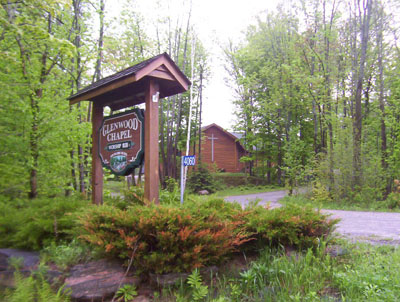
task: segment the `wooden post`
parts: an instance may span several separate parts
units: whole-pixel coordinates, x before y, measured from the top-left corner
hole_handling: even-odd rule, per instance
[[[150,78],[147,83],[145,95],[145,156],[145,187],[144,196],[145,200],[159,204],[159,132],[158,117],[159,85],[154,80]]]
[[[103,173],[101,161],[98,152],[99,132],[98,132],[102,122],[103,116],[103,105],[98,102],[93,102],[92,128],[92,203],[99,205],[103,203]]]

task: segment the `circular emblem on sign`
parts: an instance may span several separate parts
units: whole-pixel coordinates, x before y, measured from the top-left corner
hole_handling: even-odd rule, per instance
[[[127,165],[127,154],[123,152],[119,152],[112,154],[110,160],[110,166],[113,171],[119,173],[125,169]]]
[[[141,165],[143,161],[144,149],[144,113],[142,109],[135,109],[133,110],[110,116],[104,118],[101,126],[99,130],[99,154],[103,166],[109,169],[116,175],[127,175],[131,173],[133,169]]]

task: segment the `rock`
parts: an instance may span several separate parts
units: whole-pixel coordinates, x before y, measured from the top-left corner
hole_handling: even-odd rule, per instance
[[[123,267],[121,262],[115,261],[109,261],[104,259],[84,264],[76,265],[71,269],[69,277],[65,279],[65,289],[71,289],[71,298],[76,301],[88,301],[92,302],[99,301],[103,301],[107,298],[112,297],[117,290],[122,286],[126,284],[131,284],[138,286],[140,282],[139,277],[130,276],[124,277],[125,273],[125,268]]]
[[[209,192],[206,190],[202,190],[197,193],[200,195],[209,195]]]
[[[14,275],[15,271],[11,270],[7,270],[9,271],[1,271],[0,274],[0,288],[15,288],[15,284]],[[28,277],[31,273],[33,271],[27,270],[20,270],[20,274],[25,277]]]
[[[20,268],[20,272],[23,276],[28,277],[34,269],[35,271],[39,263],[39,253],[35,252],[30,252],[14,249],[0,249],[0,287],[8,287],[12,288],[15,287],[14,275],[15,271],[14,268],[10,267],[9,263],[11,257],[17,258],[21,258],[23,259],[22,263],[22,267]]]
[[[7,261],[7,266],[4,270],[8,269],[8,264],[9,258],[13,257],[16,258],[22,258],[24,259],[23,264],[24,269],[36,269],[39,263],[39,253],[37,252],[31,252],[14,249],[0,249],[0,259],[4,259],[1,261],[0,262],[2,267],[4,264],[4,260],[5,258]]]
[[[120,287],[126,284],[138,286],[140,282],[139,277],[129,276],[125,277],[125,269],[120,261],[111,261],[103,259],[104,260],[93,261],[89,263],[76,265],[71,268],[69,277],[65,278],[65,290],[69,290],[73,301],[91,301],[89,302],[104,301],[108,298],[111,298]],[[23,276],[28,277],[32,272],[38,268],[39,260],[39,254],[35,252],[29,252],[12,249],[0,249],[0,287],[15,287],[14,276],[15,270],[9,267],[9,257],[18,257],[23,258],[23,267],[19,270]],[[60,282],[62,283],[65,275],[55,267],[51,267],[47,272],[46,278],[52,284]],[[150,301],[145,299],[146,295],[141,294],[141,300],[134,301]]]
[[[189,275],[189,273],[177,273],[159,274],[155,274],[151,273],[149,274],[150,280],[151,282],[159,287],[162,287],[174,285],[178,280],[183,279],[181,280],[186,280]]]
[[[150,298],[144,295],[140,295],[136,297],[131,301],[134,302],[150,302],[151,300]]]
[[[202,280],[207,283],[210,282],[212,282],[212,278],[214,278],[218,272],[219,270],[220,269],[216,266],[207,266],[209,267],[204,267],[200,268],[200,273],[202,277]]]
[[[349,252],[347,249],[340,247],[342,246],[337,245],[333,245],[326,248],[326,253],[330,254],[330,256],[334,258],[337,257],[343,256],[350,253]]]
[[[5,255],[0,253],[0,271],[4,271],[8,269],[9,264],[8,263],[8,256]]]

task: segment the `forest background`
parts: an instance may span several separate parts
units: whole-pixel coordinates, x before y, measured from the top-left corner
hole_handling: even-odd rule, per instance
[[[237,120],[235,129],[244,133],[243,143],[251,153],[244,160],[250,162],[250,173],[265,178],[267,182],[292,187],[308,181],[331,199],[357,201],[385,199],[393,189],[395,180],[399,178],[400,92],[398,33],[399,2],[371,0],[284,1],[274,12],[260,14],[246,31],[244,40],[223,45],[229,81],[236,96]],[[151,32],[141,26],[145,17],[137,12],[128,0],[124,2],[124,8],[115,19],[104,19],[107,12],[105,0],[21,1],[2,0],[0,14],[0,82],[1,92],[0,115],[0,195],[12,197],[28,196],[33,199],[39,195],[51,196],[90,192],[91,107],[89,103],[69,107],[66,98],[84,86],[159,53],[167,52],[193,82],[191,145],[195,149],[201,143],[200,134],[202,115],[202,92],[210,75],[209,62],[210,58],[191,21],[191,6],[180,16],[163,16],[154,21]],[[184,149],[188,127],[190,92],[160,102],[160,180],[164,184],[167,178],[178,178],[179,150]]]

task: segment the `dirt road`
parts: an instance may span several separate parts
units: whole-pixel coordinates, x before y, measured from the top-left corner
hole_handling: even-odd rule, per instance
[[[337,226],[336,233],[337,231],[340,235],[355,241],[363,241],[375,244],[383,244],[400,245],[400,213],[374,212],[342,211],[343,210],[321,210],[326,213],[330,213],[332,218],[340,218],[341,220]],[[257,200],[262,204],[266,204],[269,203],[271,207],[277,207],[281,206],[278,201],[286,195],[286,191],[273,191],[275,192],[260,193],[248,195],[227,197],[226,200],[231,202],[236,201],[243,205],[245,205],[252,201]]]

